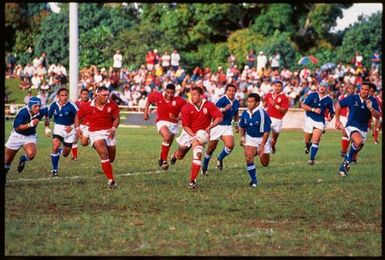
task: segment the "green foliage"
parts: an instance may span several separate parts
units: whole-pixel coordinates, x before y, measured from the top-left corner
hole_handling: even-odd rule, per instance
[[[276,32],[275,34],[266,41],[264,46],[262,48],[268,57],[272,56],[276,50],[280,53],[280,66],[286,67],[289,68],[294,69],[294,65],[296,64],[296,45],[290,40],[289,33],[280,33]]]
[[[336,26],[336,20],[340,17],[341,19],[343,15],[341,7],[337,4],[315,4],[315,8],[310,12],[310,18],[311,24],[315,31],[321,39],[325,37],[329,34],[329,30],[333,27]]]
[[[200,45],[196,54],[197,59],[202,60],[203,62],[203,67],[208,67],[212,70],[216,71],[218,66],[226,67],[227,66],[226,62],[229,55],[229,52],[228,47],[226,43],[219,43],[217,44],[208,44]]]
[[[341,46],[338,47],[337,54],[340,61],[349,62],[358,50],[364,58],[364,66],[370,66],[367,61],[371,58],[372,55],[375,50],[379,51],[380,55],[382,55],[382,12],[378,12],[368,17],[362,17],[361,21],[354,24],[347,29]]]

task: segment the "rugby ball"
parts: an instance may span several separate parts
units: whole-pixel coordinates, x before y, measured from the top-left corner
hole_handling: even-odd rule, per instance
[[[206,131],[202,130],[198,130],[196,134],[197,139],[201,144],[205,144],[207,143],[209,138],[209,135]]]

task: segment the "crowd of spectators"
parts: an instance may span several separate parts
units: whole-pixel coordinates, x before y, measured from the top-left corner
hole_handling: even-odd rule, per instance
[[[109,88],[111,92],[111,98],[121,105],[144,108],[148,94],[154,91],[162,91],[168,83],[174,83],[177,88],[177,94],[188,99],[191,87],[199,86],[205,89],[207,98],[214,102],[224,93],[225,85],[229,83],[235,84],[238,88],[236,97],[244,107],[245,99],[250,92],[257,93],[262,97],[267,93],[273,91],[272,82],[277,79],[283,81],[283,91],[289,98],[291,107],[300,107],[301,102],[309,92],[315,90],[320,83],[329,85],[329,94],[335,101],[342,91],[344,84],[354,84],[359,89],[362,82],[368,80],[375,84],[378,90],[382,88],[381,74],[379,70],[380,58],[377,52],[371,57],[363,57],[357,51],[348,64],[339,63],[324,70],[319,66],[312,70],[305,65],[296,70],[281,66],[281,57],[278,51],[268,58],[261,50],[257,55],[253,48],[246,56],[246,63],[241,65],[237,61],[237,57],[233,54],[229,55],[226,68],[219,66],[214,70],[197,66],[190,72],[186,71],[181,64],[181,58],[177,50],[173,50],[170,54],[167,50],[160,54],[157,49],[148,51],[141,66],[135,70],[130,70],[123,66],[123,60],[119,49],[113,57],[113,66],[106,68],[95,65],[81,69],[79,73],[79,82],[78,89],[88,88],[91,96],[97,87],[103,85]],[[13,61],[13,65],[8,67],[8,73],[21,79],[20,88],[24,90],[37,89],[44,102],[51,100],[59,86],[67,84],[67,70],[62,64],[48,64],[45,53],[39,57],[37,56],[23,68]]]

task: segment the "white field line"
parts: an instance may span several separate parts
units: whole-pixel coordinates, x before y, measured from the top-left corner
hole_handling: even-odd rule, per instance
[[[34,178],[22,178],[14,180],[7,180],[7,183],[28,182],[33,181],[53,181],[57,180],[76,179],[87,179],[100,176],[99,175],[98,173],[98,175],[90,176],[60,176],[54,177]],[[122,174],[115,174],[115,176],[123,177],[132,176],[143,175],[158,174],[162,172],[163,171],[157,170],[156,171],[140,172],[134,172]]]

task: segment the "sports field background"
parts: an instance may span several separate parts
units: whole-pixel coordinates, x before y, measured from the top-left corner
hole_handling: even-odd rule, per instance
[[[267,256],[288,255],[323,256],[381,256],[382,207],[381,182],[381,145],[373,145],[371,136],[359,156],[359,162],[351,167],[350,176],[343,178],[336,173],[342,159],[340,155],[340,132],[330,130],[323,136],[317,157],[318,165],[307,166],[308,156],[303,153],[303,132],[299,130],[283,130],[277,146],[277,153],[273,155],[269,166],[263,169],[257,161],[257,173],[261,184],[256,190],[248,187],[249,177],[246,171],[242,148],[237,144],[240,137],[236,136],[236,146],[232,154],[224,160],[224,171],[220,173],[215,169],[215,157],[210,161],[209,177],[200,175],[197,181],[199,188],[196,192],[187,187],[192,154],[190,150],[184,161],[179,161],[166,172],[158,168],[157,162],[161,140],[154,127],[130,128],[119,127],[118,132],[117,158],[113,165],[118,189],[109,189],[96,152],[88,147],[79,147],[79,162],[74,162],[69,158],[60,157],[59,178],[50,178],[50,160],[51,146],[50,139],[43,136],[43,125],[38,126],[39,150],[35,160],[27,164],[23,174],[16,171],[19,152],[8,175],[5,204],[5,255],[217,255]],[[10,122],[6,122],[5,141],[12,129]],[[221,143],[214,155],[220,153]],[[170,151],[176,150],[175,141]]]

